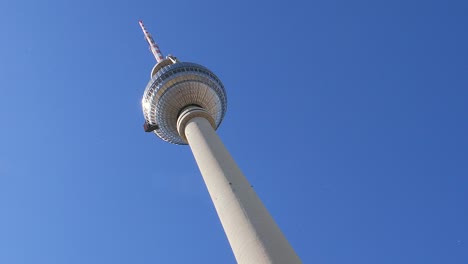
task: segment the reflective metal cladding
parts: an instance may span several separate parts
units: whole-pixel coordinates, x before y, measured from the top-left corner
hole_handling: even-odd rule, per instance
[[[146,87],[142,101],[142,107],[147,127],[155,128],[153,132],[158,136],[165,141],[176,144],[186,144],[185,140],[181,138],[177,130],[177,120],[180,113],[184,108],[190,105],[196,105],[205,109],[213,118],[217,127],[221,124],[227,109],[227,102],[226,93],[223,85],[217,76],[205,67],[194,63],[184,62],[180,62],[171,58],[168,58],[157,64],[166,65],[162,67],[154,74]]]

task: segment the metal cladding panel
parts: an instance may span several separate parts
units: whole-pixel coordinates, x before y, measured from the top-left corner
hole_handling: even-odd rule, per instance
[[[144,94],[142,102],[143,112],[147,123],[160,127],[153,132],[164,140],[176,144],[186,144],[177,131],[177,119],[182,109],[189,105],[198,105],[208,111],[215,121],[216,127],[220,125],[227,109],[227,102],[226,93],[223,85],[216,75],[206,68],[198,64],[185,62],[180,62],[163,67],[155,74],[148,84]]]

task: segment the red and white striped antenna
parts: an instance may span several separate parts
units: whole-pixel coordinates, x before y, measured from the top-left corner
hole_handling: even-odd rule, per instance
[[[156,59],[158,63],[164,59],[164,58],[157,43],[154,40],[151,35],[146,29],[142,21],[140,19],[139,23],[145,36],[145,38],[150,46],[150,49]]]

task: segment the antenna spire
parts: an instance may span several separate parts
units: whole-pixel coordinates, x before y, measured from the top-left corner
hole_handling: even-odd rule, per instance
[[[146,29],[142,21],[140,19],[139,23],[147,41],[150,46],[150,49],[156,59],[158,63],[164,59],[164,58],[157,43],[154,40],[151,35]]]

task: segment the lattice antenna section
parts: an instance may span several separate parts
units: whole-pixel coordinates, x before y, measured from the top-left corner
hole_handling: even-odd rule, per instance
[[[157,43],[154,40],[151,35],[146,29],[142,21],[140,19],[139,23],[147,41],[150,47],[150,49],[156,59],[158,63],[164,59],[164,58]]]

